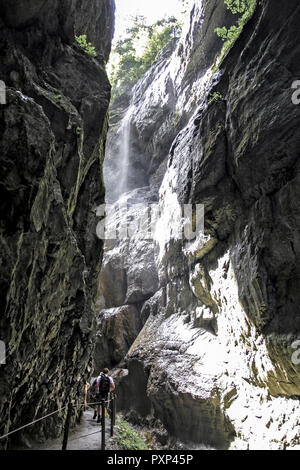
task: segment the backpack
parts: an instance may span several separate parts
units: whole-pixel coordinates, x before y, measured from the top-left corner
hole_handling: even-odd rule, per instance
[[[100,393],[104,394],[109,393],[110,387],[110,381],[109,377],[104,374],[101,374],[99,382],[99,393]]]

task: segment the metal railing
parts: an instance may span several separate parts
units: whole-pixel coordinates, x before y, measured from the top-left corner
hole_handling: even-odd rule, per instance
[[[39,422],[57,414],[62,412],[66,408],[68,409],[66,418],[64,426],[64,432],[62,446],[62,450],[67,450],[67,448],[69,437],[69,432],[71,420],[74,411],[77,407],[88,406],[100,406],[101,413],[101,450],[105,450],[106,444],[106,424],[105,413],[107,409],[110,419],[110,435],[112,438],[114,434],[114,430],[116,415],[116,393],[110,393],[110,398],[107,400],[102,400],[98,402],[79,404],[73,404],[71,400],[68,405],[46,415],[16,429],[7,433],[0,437],[0,442],[6,438],[6,447],[8,442],[8,438],[12,435]],[[72,440],[77,440],[88,436],[94,434],[100,433],[98,430],[97,432],[86,435],[74,439]]]

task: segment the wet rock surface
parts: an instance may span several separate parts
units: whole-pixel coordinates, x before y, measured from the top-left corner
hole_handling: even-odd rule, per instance
[[[101,310],[98,314],[97,328],[98,332],[96,340],[95,361],[97,371],[103,370],[107,365],[114,366],[120,363],[127,353],[130,347],[141,330],[143,325],[140,317],[140,313],[134,305],[123,305],[123,306],[111,309]]]
[[[0,371],[0,435],[65,405],[70,398],[82,400],[85,381],[90,375],[95,323],[94,302],[102,253],[102,242],[96,238],[96,208],[104,199],[104,187],[101,178],[107,127],[107,113],[110,97],[110,87],[104,66],[109,54],[113,28],[114,1],[81,2],[76,0],[60,2],[20,0],[12,3],[0,1],[1,23],[1,79],[6,83],[7,103],[0,107],[1,215],[0,241],[1,249],[0,283],[1,287],[1,339],[6,343],[7,359]],[[65,416],[51,418],[29,429],[28,435],[42,439],[61,433]],[[76,44],[75,35],[85,34],[95,43],[98,54],[97,60],[90,57]]]
[[[119,232],[122,228],[120,224],[124,223],[123,216],[123,207],[128,207],[128,222],[136,217],[141,217],[147,213],[146,201],[151,204],[155,198],[148,187],[126,193],[111,209],[108,224],[108,234],[115,234],[116,238],[106,239],[99,285],[99,297],[97,303],[97,314],[98,324],[97,343],[95,355],[95,366],[96,370],[109,366],[115,366],[123,359],[148,318],[147,302],[159,288],[159,281],[156,267],[153,240],[144,238],[144,234],[137,230],[135,224],[129,224],[123,239],[119,239]]]
[[[178,133],[188,121],[202,96],[207,70],[213,63],[216,55],[222,47],[222,42],[215,33],[214,29],[221,24],[227,26],[232,24],[233,16],[224,6],[221,2],[214,0],[210,2],[196,2],[192,9],[190,19],[184,27],[181,38],[172,40],[161,53],[157,61],[132,90],[115,102],[111,108],[112,122],[112,127],[108,136],[108,148],[106,154],[104,168],[106,182],[111,182],[107,186],[107,201],[114,200],[118,197],[118,184],[122,174],[122,167],[120,163],[120,153],[122,153],[122,141],[118,138],[121,130],[120,119],[124,114],[124,104],[131,107],[130,131],[131,135],[130,150],[130,159],[128,169],[128,190],[150,185],[152,189],[158,192],[165,170],[171,144]]]
[[[292,83],[299,75],[299,33],[297,25],[300,12],[298,2],[292,1],[283,6],[267,1],[258,6],[254,15],[214,76],[209,69],[213,64],[218,49],[217,44],[209,62],[206,47],[214,49],[205,34],[206,28],[205,18],[218,22],[221,18],[214,2],[197,2],[189,26],[189,34],[183,37],[168,58],[161,58],[133,91],[132,138],[138,140],[144,151],[141,166],[146,167],[155,191],[160,185],[159,198],[162,213],[153,246],[160,287],[142,305],[146,323],[121,364],[120,385],[123,409],[140,415],[158,417],[172,436],[221,448],[279,449],[299,446],[299,398],[300,394],[299,365],[292,363],[293,343],[300,336],[299,297],[299,197],[298,193],[299,165],[299,108],[292,103]],[[199,237],[192,243],[180,240],[169,228],[173,213],[186,203],[205,205],[205,238]],[[205,62],[186,56],[187,63],[195,72],[187,75],[187,94],[181,92],[178,83],[184,83],[176,65],[178,48],[192,48],[196,37],[202,34]],[[131,259],[131,250],[120,255],[120,243],[116,255],[108,248],[111,264],[116,270]],[[169,108],[174,109],[184,110],[176,126],[170,125]],[[172,82],[172,94],[169,87],[170,80],[164,78],[171,68],[178,79]],[[151,126],[158,121],[162,133],[170,137],[170,142]],[[156,111],[154,97],[159,95],[160,109]],[[193,89],[198,90],[192,103],[188,101]],[[127,285],[119,300],[125,304]],[[134,282],[139,285],[140,274]],[[157,167],[160,177],[155,178]]]

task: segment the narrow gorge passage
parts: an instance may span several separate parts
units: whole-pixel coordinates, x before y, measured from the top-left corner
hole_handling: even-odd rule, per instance
[[[97,450],[101,438],[91,431],[100,430],[89,409],[83,414],[84,390],[107,367],[116,385],[118,421],[115,441],[107,441],[107,450],[175,449],[270,450],[300,449],[300,219],[299,190],[300,60],[299,2],[212,0],[166,1],[157,9],[147,3],[122,0],[19,0],[14,4],[0,0],[0,55],[1,260],[0,373],[0,449],[59,450],[71,403],[70,450]],[[23,429],[26,424],[48,415],[47,419]],[[92,435],[76,445],[82,431]],[[123,425],[131,440],[121,439]]]
[[[299,333],[297,249],[290,251],[290,238],[294,247],[299,245],[297,174],[299,134],[297,127],[300,109],[293,104],[291,86],[298,72],[296,28],[299,6],[290,4],[276,17],[274,2],[259,4],[243,32],[219,67],[222,44],[214,30],[221,25],[231,26],[235,18],[221,1],[194,1],[180,36],[168,44],[155,63],[135,85],[113,101],[104,168],[107,201],[112,215],[108,225],[115,231],[127,221],[144,220],[154,203],[160,207],[152,240],[139,231],[128,238],[105,241],[97,309],[98,327],[95,362],[100,369],[106,364],[113,368],[121,398],[120,408],[133,423],[143,422],[155,428],[162,425],[168,436],[183,442],[186,448],[204,445],[225,449],[280,449],[299,446],[299,366],[292,359]],[[184,204],[204,205],[204,240],[201,234],[193,240],[182,240],[178,235],[182,228],[181,210]],[[127,204],[127,212],[120,210]]]

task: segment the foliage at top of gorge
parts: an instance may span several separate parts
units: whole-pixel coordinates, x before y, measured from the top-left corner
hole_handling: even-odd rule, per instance
[[[144,16],[138,15],[132,18],[132,25],[127,28],[125,37],[118,40],[113,49],[110,61],[109,70],[110,79],[112,84],[112,103],[136,84],[155,62],[161,52],[171,40],[180,36],[182,25],[182,18],[189,11],[190,0],[182,0],[182,17],[177,19],[173,16],[159,20],[152,24],[148,24]],[[224,46],[215,66],[217,68],[222,59],[235,42],[241,33],[245,25],[253,15],[259,0],[223,0],[226,6],[233,14],[238,16],[236,23],[229,28],[225,26],[216,28],[215,32],[224,42]]]
[[[253,15],[259,0],[224,0],[226,7],[234,14],[240,15],[235,25],[233,25],[229,28],[223,27],[216,28],[215,31],[220,38],[224,41],[224,46],[222,52],[222,58],[230,48],[235,42],[240,35],[245,25]]]
[[[152,24],[147,24],[145,16],[138,15],[132,19],[132,25],[126,31],[126,36],[118,41],[113,49],[112,53],[110,69],[110,77],[112,85],[112,103],[124,93],[135,85],[138,81],[150,68],[156,60],[163,49],[172,39],[179,37],[182,25],[179,19],[172,16],[161,19]],[[186,2],[183,0],[183,8],[186,8]]]

